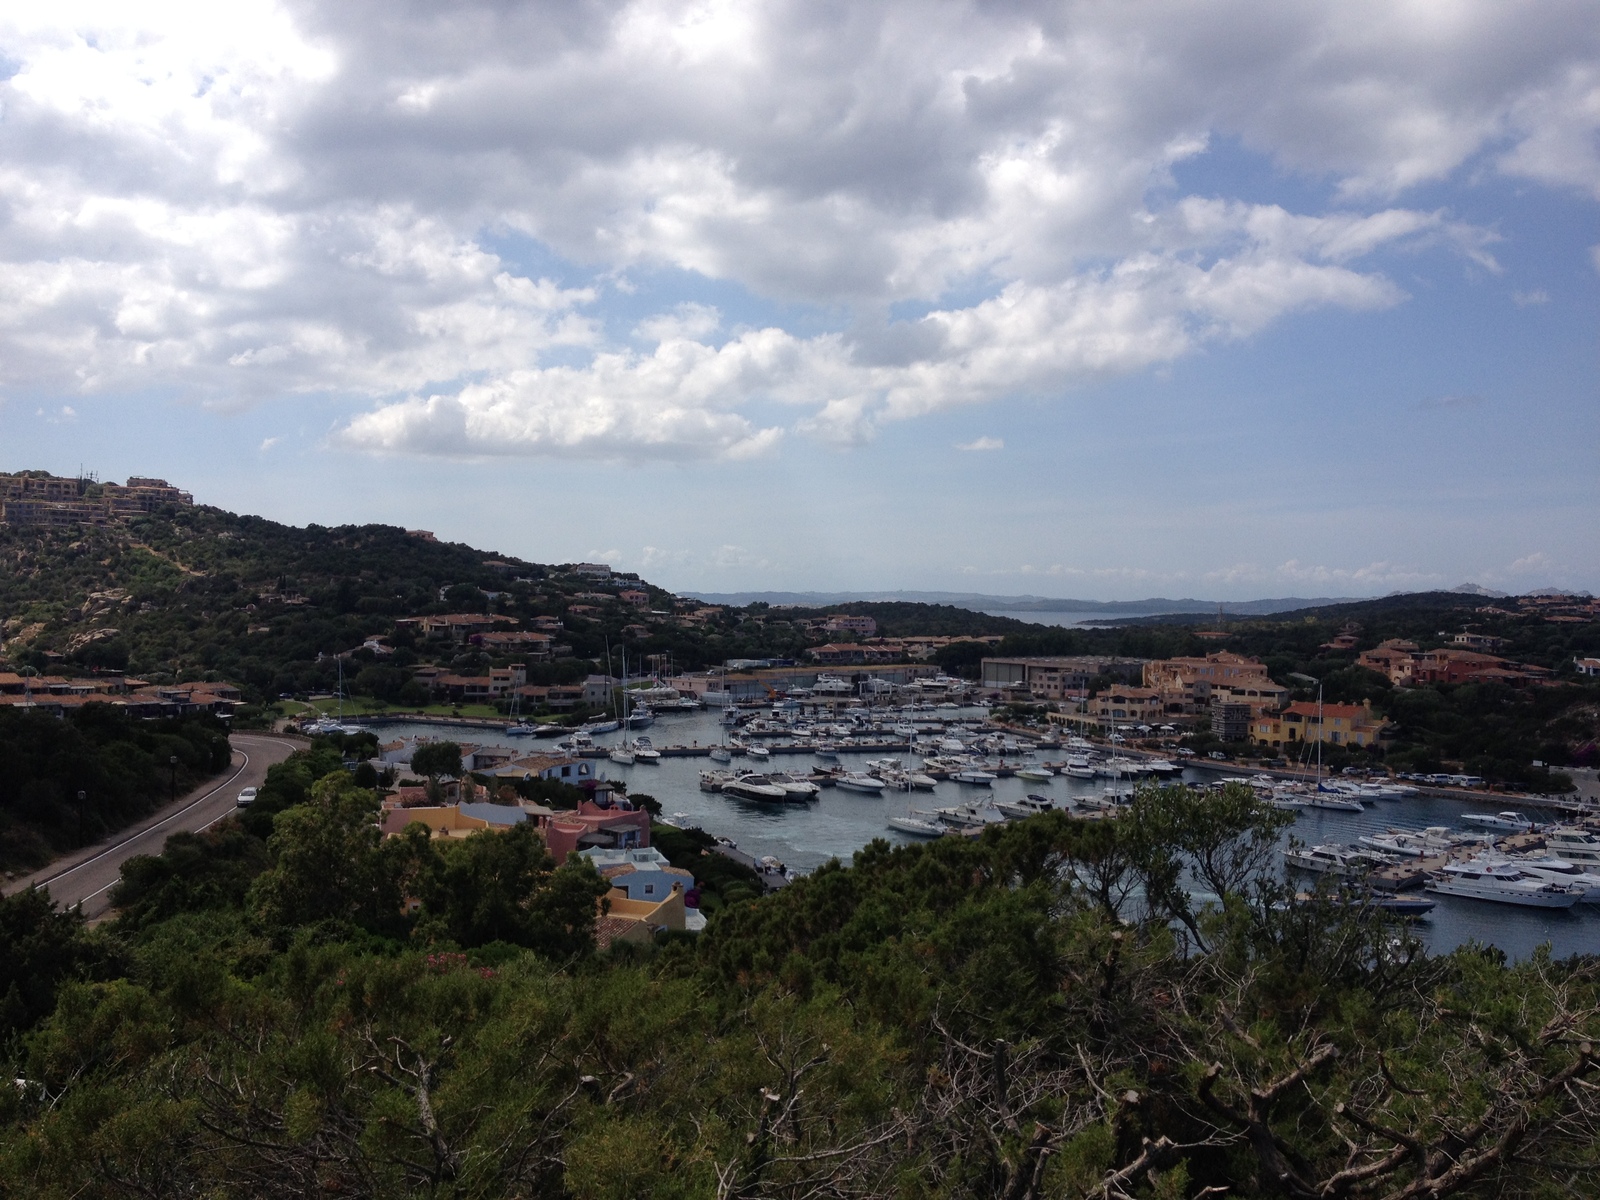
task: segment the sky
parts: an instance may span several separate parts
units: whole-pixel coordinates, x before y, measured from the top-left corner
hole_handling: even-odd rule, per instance
[[[416,2],[0,3],[0,468],[163,476],[210,504],[303,525],[382,521],[542,562],[600,559],[679,591],[926,589],[1093,598],[1367,595],[1471,583],[1513,591],[1600,586],[1600,0],[1082,0],[1078,2]]]

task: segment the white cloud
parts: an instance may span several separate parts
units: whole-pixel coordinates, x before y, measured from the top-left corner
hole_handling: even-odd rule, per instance
[[[1542,289],[1534,289],[1527,291],[1513,291],[1512,296],[1513,303],[1519,307],[1525,307],[1545,305],[1551,301],[1548,293]]]
[[[281,443],[282,438],[278,436],[274,436],[263,439],[259,446],[258,450],[261,454],[269,451],[277,445]]]
[[[0,387],[72,394],[179,389],[213,404],[259,403],[289,392],[371,398],[375,407],[339,434],[345,444],[384,452],[703,456],[759,454],[788,429],[849,443],[887,421],[1021,393],[1051,397],[1086,379],[1158,366],[1308,309],[1382,309],[1406,298],[1373,255],[1441,245],[1494,273],[1493,234],[1392,198],[1471,167],[1600,196],[1600,27],[1587,0],[1552,0],[1536,14],[1489,0],[1328,0],[1298,5],[1229,0],[1199,10],[1185,3],[976,5],[940,0],[829,8],[792,1],[749,7],[662,0],[508,6],[468,0],[441,13],[380,3],[248,0],[218,9],[171,0],[133,7],[72,1],[0,15],[0,42],[17,68],[0,92]],[[1292,169],[1337,181],[1342,208],[1312,213],[1174,191],[1172,169],[1227,137]],[[809,309],[805,322],[728,330],[716,307],[674,296],[610,329],[613,295],[632,292],[629,272],[689,273]],[[517,264],[519,234],[594,273],[588,287],[557,283]],[[898,302],[928,315],[890,321]]]
[[[722,315],[716,307],[686,301],[677,306],[672,312],[654,315],[639,323],[635,330],[636,335],[644,340],[657,343],[673,340],[697,340],[717,331],[722,323]]]
[[[1004,440],[1000,438],[983,436],[967,443],[957,443],[955,448],[959,450],[976,452],[989,451],[998,451],[1004,449]]]

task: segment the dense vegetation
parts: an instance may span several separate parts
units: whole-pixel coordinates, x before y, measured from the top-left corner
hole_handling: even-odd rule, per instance
[[[321,748],[284,763],[268,787],[273,805],[128,865],[118,922],[90,931],[30,893],[0,903],[0,969],[10,1087],[0,1090],[0,1194],[50,1197],[207,1196],[1177,1197],[1181,1196],[1414,1197],[1594,1194],[1600,1180],[1593,1040],[1600,1031],[1600,963],[1535,961],[1514,966],[1474,949],[1435,959],[1373,912],[1326,902],[1294,903],[1262,873],[1284,818],[1241,791],[1203,797],[1178,789],[1146,792],[1117,823],[1038,818],[984,836],[892,850],[881,842],[770,897],[727,904],[702,935],[596,955],[589,935],[599,881],[586,866],[553,864],[527,828],[439,845],[412,836],[377,841],[370,796]],[[1197,909],[1186,879],[1223,901]]]
[[[100,840],[107,832],[124,827],[229,765],[230,751],[225,728],[208,717],[155,722],[135,720],[107,704],[88,704],[61,719],[0,705],[0,870],[32,869],[75,847]]]

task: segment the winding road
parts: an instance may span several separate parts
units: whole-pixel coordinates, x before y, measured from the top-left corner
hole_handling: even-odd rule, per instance
[[[187,795],[98,844],[82,848],[29,875],[5,882],[3,891],[8,895],[35,885],[47,891],[61,908],[82,903],[84,916],[91,918],[103,915],[109,906],[109,890],[118,882],[122,863],[136,854],[159,854],[167,837],[178,831],[199,832],[235,810],[236,794],[245,787],[262,785],[268,768],[303,746],[269,734],[232,734],[233,762],[227,773],[204,784]]]

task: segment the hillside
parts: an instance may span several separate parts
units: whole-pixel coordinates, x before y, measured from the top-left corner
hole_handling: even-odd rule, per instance
[[[538,564],[381,525],[298,528],[198,505],[136,515],[117,525],[53,528],[0,525],[0,635],[9,667],[49,673],[124,671],[153,683],[233,681],[255,702],[332,688],[336,683],[335,655],[346,654],[351,683],[368,667],[401,674],[371,675],[358,688],[396,700],[408,668],[429,660],[456,671],[479,670],[531,656],[514,649],[486,653],[470,646],[421,645],[400,619],[470,613],[498,619],[493,628],[551,630],[551,649],[530,667],[530,681],[564,684],[601,668],[609,647],[614,672],[620,672],[622,648],[634,663],[649,655],[667,655],[676,669],[699,669],[732,658],[794,658],[824,638],[801,622],[827,616],[827,610],[712,609],[625,573],[606,580],[560,565]],[[859,606],[880,620],[880,634],[998,635],[1026,628],[1021,623],[960,608],[899,603]],[[640,593],[625,604],[621,591]]]

